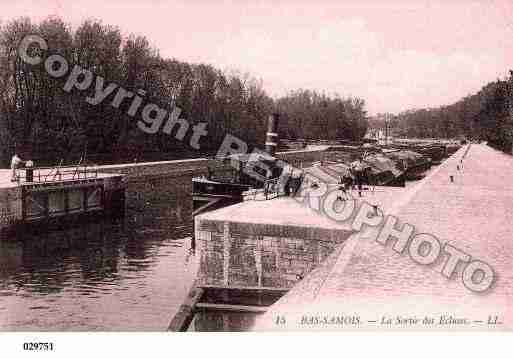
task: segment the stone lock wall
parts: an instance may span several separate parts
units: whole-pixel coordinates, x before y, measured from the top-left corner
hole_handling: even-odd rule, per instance
[[[181,198],[192,193],[192,178],[207,173],[207,159],[195,159],[187,160],[137,163],[117,165],[99,166],[95,168],[102,173],[116,173],[125,175],[126,193],[126,201],[128,209],[132,209],[141,211],[158,202],[167,201],[171,203],[177,202]]]
[[[192,177],[208,174],[207,167],[212,166],[214,162],[206,158],[155,162],[133,163],[91,167],[101,173],[125,174],[126,200],[128,209],[143,211],[158,202],[167,201],[174,205],[178,202],[183,202],[184,197],[189,197],[185,207],[192,207],[192,201],[190,197],[192,192]],[[0,191],[0,229],[11,225],[21,219],[21,188],[7,188]],[[302,150],[298,151],[276,153],[278,157],[299,168],[301,163],[306,165],[319,159],[323,151],[315,150]]]
[[[214,161],[204,158],[193,159],[169,161],[134,163],[100,166],[94,167],[101,173],[113,173],[126,175],[126,198],[128,207],[138,210],[142,210],[152,204],[163,199],[171,201],[176,201],[184,196],[192,194],[192,178],[198,176],[207,175],[209,166],[212,170],[216,165],[220,165],[219,161]],[[322,152],[318,150],[300,150],[302,151],[281,152],[276,154],[278,157],[299,168],[301,164],[306,165],[319,160]]]
[[[342,244],[352,232],[348,231],[306,227],[213,221],[196,218],[195,232],[201,253],[199,276],[200,285],[239,287],[290,288],[332,253],[336,246]]]
[[[5,229],[18,222],[22,217],[22,209],[21,205],[22,201],[22,191],[21,187],[17,187],[13,188],[8,188],[0,189],[0,230]]]

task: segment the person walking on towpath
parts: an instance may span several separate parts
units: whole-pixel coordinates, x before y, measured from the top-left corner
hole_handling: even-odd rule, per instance
[[[337,198],[338,199],[342,201],[344,201],[348,199],[347,190],[347,185],[343,179],[341,177],[339,184],[339,188],[340,193]]]

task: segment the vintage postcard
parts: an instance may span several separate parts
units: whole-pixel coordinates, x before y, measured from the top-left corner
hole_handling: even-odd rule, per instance
[[[513,5],[509,0],[477,1],[406,0],[316,1],[41,0],[1,1],[0,7],[0,332],[21,332],[511,332],[513,328]],[[23,351],[54,351],[55,342],[25,342]]]

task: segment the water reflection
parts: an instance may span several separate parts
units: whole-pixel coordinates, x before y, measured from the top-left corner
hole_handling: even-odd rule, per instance
[[[45,232],[37,230],[9,240],[0,242],[0,330],[165,330],[170,320],[180,305],[195,277],[197,269],[196,255],[190,249],[192,225],[192,202],[190,197],[177,198],[165,198],[159,202],[153,200],[141,209],[129,211],[125,219],[116,223],[98,221],[69,228]]]
[[[243,313],[216,311],[201,311],[196,314],[189,330],[191,331],[204,332],[237,332],[246,331],[253,327],[257,318],[263,314]]]

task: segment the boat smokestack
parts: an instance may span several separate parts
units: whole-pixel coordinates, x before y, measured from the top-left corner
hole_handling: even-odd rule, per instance
[[[268,154],[274,157],[276,152],[276,147],[277,149],[279,139],[278,134],[279,114],[275,113],[269,116],[268,123],[268,130],[266,136],[266,140],[265,147]]]

